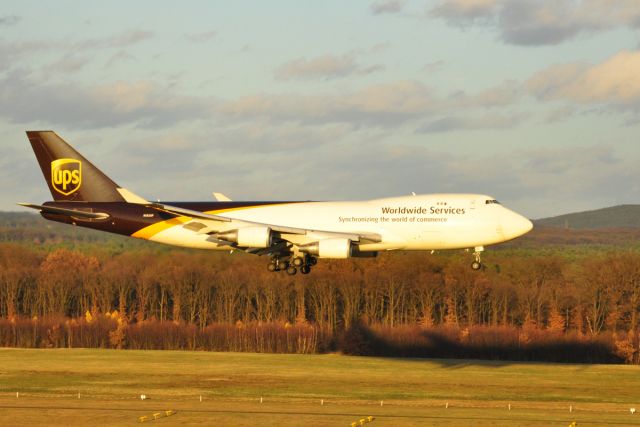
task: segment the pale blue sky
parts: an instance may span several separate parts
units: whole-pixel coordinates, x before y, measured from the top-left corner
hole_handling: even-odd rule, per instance
[[[239,200],[292,199],[361,199],[421,192],[479,192],[493,195],[507,205],[533,218],[624,203],[640,203],[638,134],[640,129],[640,2],[633,0],[437,0],[423,1],[381,0],[373,1],[182,2],[140,1],[135,2],[23,1],[0,7],[0,210],[16,210],[15,201],[39,202],[51,199],[24,133],[28,129],[53,129],[120,184],[152,200],[209,200],[214,190]]]

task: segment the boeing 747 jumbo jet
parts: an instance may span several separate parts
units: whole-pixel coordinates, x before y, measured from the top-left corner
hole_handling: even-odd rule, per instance
[[[375,257],[379,251],[410,250],[474,249],[472,269],[481,269],[481,254],[485,246],[503,242],[519,237],[532,229],[532,223],[524,217],[502,206],[493,197],[473,194],[442,194],[416,195],[360,201],[324,202],[298,201],[244,202],[232,201],[219,193],[213,193],[218,201],[204,202],[151,202],[119,186],[76,151],[53,131],[28,131],[27,134],[54,200],[40,205],[25,203],[21,205],[38,210],[46,219],[178,246],[218,250],[238,250],[270,257],[269,271],[285,270],[289,274],[308,274],[319,258]]]

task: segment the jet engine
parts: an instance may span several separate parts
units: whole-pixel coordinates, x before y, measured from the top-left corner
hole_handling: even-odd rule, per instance
[[[352,248],[351,240],[347,239],[325,239],[310,243],[308,245],[300,246],[300,251],[322,258],[349,258],[351,255],[351,246]]]
[[[375,251],[361,251],[358,245],[352,243],[351,239],[335,238],[328,238],[309,244],[300,246],[299,251],[322,258],[337,258],[341,259],[353,257],[356,258],[375,258],[379,254]]]
[[[219,239],[237,243],[240,247],[266,248],[272,245],[273,239],[273,235],[271,230],[269,227],[255,226],[251,226],[222,232],[217,235]]]
[[[352,243],[350,239],[338,238],[328,238],[309,244],[300,246],[300,251],[322,258],[340,258],[342,259],[351,257],[353,249]]]

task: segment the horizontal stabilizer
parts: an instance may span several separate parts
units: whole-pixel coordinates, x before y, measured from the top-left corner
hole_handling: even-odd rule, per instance
[[[105,213],[100,213],[71,209],[62,208],[50,206],[45,206],[26,203],[18,203],[19,205],[30,208],[38,210],[42,213],[44,213],[70,216],[75,218],[98,219],[105,219],[109,217],[109,214]]]

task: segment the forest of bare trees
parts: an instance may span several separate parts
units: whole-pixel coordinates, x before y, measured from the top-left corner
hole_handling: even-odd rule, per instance
[[[428,342],[426,331],[439,331],[450,340],[469,343],[480,338],[485,342],[497,334],[520,348],[532,340],[540,343],[553,337],[608,345],[620,360],[638,364],[638,312],[640,308],[640,252],[621,249],[579,257],[513,251],[492,253],[485,271],[472,272],[465,254],[433,255],[422,253],[387,253],[374,260],[322,260],[310,275],[293,277],[267,272],[263,258],[193,251],[140,249],[114,254],[95,248],[83,251],[60,248],[44,251],[18,244],[4,243],[0,247],[0,345],[53,346],[78,345],[83,339],[73,337],[73,328],[104,328],[100,342],[83,344],[106,347],[153,348],[152,344],[140,345],[142,328],[162,336],[177,333],[193,337],[174,348],[243,349],[250,351],[326,351],[339,348],[344,333],[370,334],[387,339],[387,343],[405,343],[409,339]],[[246,347],[203,344],[216,327],[222,335],[245,333]],[[270,332],[273,343],[259,348],[257,328],[278,325],[287,329],[280,339],[274,337],[280,332]],[[17,330],[30,330],[32,335],[37,328],[43,328],[39,337],[17,338]],[[304,343],[291,344],[292,330]],[[172,348],[171,344],[154,346],[158,348]],[[56,333],[67,338],[55,341]],[[77,323],[69,327],[69,318]]]

